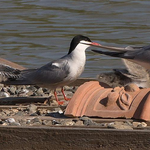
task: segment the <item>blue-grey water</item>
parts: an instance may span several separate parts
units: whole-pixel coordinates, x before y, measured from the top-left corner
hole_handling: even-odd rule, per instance
[[[136,0],[132,1],[128,0],[83,0],[81,1],[73,0],[6,0],[0,0],[0,57],[13,61],[28,68],[39,67],[55,59],[59,58],[67,53],[71,39],[77,34],[81,34],[90,37],[91,40],[105,45],[114,46],[120,46],[124,47],[128,45],[145,45],[150,44],[150,1],[146,0]],[[112,58],[92,53],[89,48],[86,53],[87,55],[87,61],[84,73],[83,72],[82,77],[96,77],[97,74],[110,71],[114,68],[120,68],[124,67],[120,59]]]

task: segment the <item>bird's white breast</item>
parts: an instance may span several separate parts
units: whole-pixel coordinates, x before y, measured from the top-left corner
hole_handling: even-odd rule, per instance
[[[67,78],[69,80],[76,80],[82,73],[84,69],[86,58],[85,51],[74,51],[70,54],[68,62],[69,68],[69,74]]]

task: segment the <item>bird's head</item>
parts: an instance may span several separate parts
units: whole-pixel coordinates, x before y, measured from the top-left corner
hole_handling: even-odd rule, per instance
[[[76,35],[72,40],[70,44],[70,48],[68,54],[69,54],[76,49],[76,48],[81,49],[84,51],[89,47],[92,46],[96,46],[100,45],[100,44],[93,42],[87,37],[82,35]]]

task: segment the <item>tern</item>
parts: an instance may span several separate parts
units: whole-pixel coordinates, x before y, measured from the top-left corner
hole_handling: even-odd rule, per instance
[[[48,88],[52,90],[54,90],[54,95],[59,105],[63,104],[63,102],[58,100],[57,94],[56,92],[56,88],[61,87],[61,90],[65,100],[69,100],[65,95],[64,93],[63,86],[67,85],[74,81],[80,76],[84,69],[86,60],[85,50],[91,46],[96,46],[100,44],[96,43],[95,43],[91,41],[88,37],[81,35],[76,35],[72,40],[70,44],[70,46],[68,54],[41,67],[36,69],[28,69],[20,70],[9,66],[4,64],[0,64],[0,82],[6,85],[36,85],[40,87]]]
[[[102,54],[114,57],[118,57],[129,60],[130,61],[136,63],[140,65],[146,69],[150,69],[150,45],[146,46],[128,46],[124,48],[117,47],[113,47],[101,45],[100,44],[96,46],[98,47],[111,50],[112,51],[114,52],[108,52],[108,51],[106,52],[98,50],[92,50],[92,51]]]

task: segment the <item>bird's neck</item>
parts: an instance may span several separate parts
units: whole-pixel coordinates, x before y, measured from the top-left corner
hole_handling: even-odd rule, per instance
[[[80,63],[84,63],[85,65],[86,58],[85,51],[79,51],[75,50],[77,51],[72,51],[69,55],[71,60],[77,63],[77,64]]]

